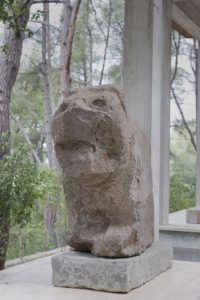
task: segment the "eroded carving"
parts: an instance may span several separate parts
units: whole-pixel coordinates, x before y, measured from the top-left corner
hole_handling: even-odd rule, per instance
[[[149,145],[145,137],[138,128],[137,124],[128,120],[124,105],[124,97],[120,89],[114,86],[102,86],[82,89],[67,98],[55,114],[52,128],[57,158],[62,170],[64,188],[68,209],[68,244],[78,250],[89,251],[98,256],[115,257],[133,256],[142,253],[153,241],[153,201]]]

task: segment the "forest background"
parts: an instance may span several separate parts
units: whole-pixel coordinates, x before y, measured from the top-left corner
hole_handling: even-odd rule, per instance
[[[109,83],[122,84],[123,80],[123,38],[124,16],[124,2],[120,0],[84,0],[48,1],[44,1],[7,0],[0,2],[0,18],[1,22],[0,33],[0,119],[0,188],[0,236],[4,242],[0,242],[0,268],[4,267],[5,258],[10,259],[24,256],[38,252],[65,246],[66,242],[67,218],[67,209],[55,156],[51,134],[51,119],[57,107],[72,90],[83,87]],[[196,176],[196,117],[195,113],[196,97],[196,64],[199,44],[195,39],[186,39],[173,30],[172,37],[171,113],[170,174],[170,212],[194,206],[195,202]],[[8,102],[7,109],[8,114],[1,115],[1,91],[5,92],[4,99]],[[7,65],[4,71],[5,60],[12,57],[16,58],[15,67]],[[23,47],[22,54],[19,46],[20,42]],[[7,94],[5,90],[5,81],[7,85]],[[19,39],[16,44],[16,35]],[[6,115],[9,121],[4,120]]]

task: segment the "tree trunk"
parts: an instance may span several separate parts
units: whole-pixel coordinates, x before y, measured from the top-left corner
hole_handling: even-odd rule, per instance
[[[54,152],[53,147],[52,134],[51,130],[52,112],[52,101],[51,92],[52,88],[51,79],[51,48],[50,37],[49,14],[49,4],[44,2],[43,7],[44,15],[43,13],[42,36],[42,72],[43,76],[44,96],[45,120],[45,130],[46,144],[48,161],[51,168],[55,163],[55,159],[53,159]],[[57,208],[57,204],[52,203],[48,199],[45,201],[44,212],[44,227],[46,231],[50,238],[51,245],[55,248],[57,247],[57,240],[55,227],[56,221]]]
[[[109,0],[109,10],[108,21],[108,25],[107,32],[105,40],[105,48],[104,52],[102,68],[100,76],[99,85],[101,85],[103,80],[105,67],[106,60],[108,49],[109,40],[110,36],[110,28],[111,24],[112,10],[111,0]]]
[[[24,129],[20,121],[21,120],[18,120],[12,113],[11,115],[12,119],[14,120],[22,134],[23,134],[25,140],[27,144],[30,148],[30,150],[32,154],[34,161],[38,164],[36,165],[41,166],[42,164],[42,163],[37,153],[33,147],[33,146],[29,137],[29,136]]]
[[[0,78],[0,159],[2,159],[4,155],[9,153],[9,147],[10,123],[10,106],[11,92],[18,72],[20,61],[23,41],[24,37],[23,33],[18,34],[12,30],[5,27],[4,40],[4,44],[9,46],[7,53],[2,53],[0,57],[0,71],[1,69]]]
[[[5,24],[4,35],[4,43],[7,47],[7,52],[0,54],[0,160],[5,156],[3,155],[9,154],[10,148],[9,138],[10,134],[10,107],[11,95],[12,89],[16,79],[17,74],[19,69],[23,43],[25,35],[25,28],[28,21],[29,15],[30,7],[33,1],[29,0],[24,2],[23,9],[23,13],[19,16],[17,20],[17,24],[18,30],[16,31],[10,29]],[[4,268],[6,252],[8,244],[9,236],[10,220],[9,211],[8,216],[0,213],[0,269]]]
[[[57,240],[56,227],[55,227],[57,219],[57,203],[50,203],[52,202],[47,200],[45,204],[44,211],[44,228],[46,232],[49,236],[51,245],[53,248],[57,248],[58,246]]]
[[[65,68],[65,62],[67,51],[67,39],[69,30],[69,26],[72,12],[72,7],[71,2],[72,1],[68,0],[63,4],[63,21],[62,28],[63,26],[62,32],[61,51],[60,58],[61,74],[60,72],[61,90],[61,102],[63,102],[64,98],[68,95],[70,87],[70,80],[67,80],[66,78],[67,74]]]
[[[7,219],[0,211],[0,270],[1,270],[5,268],[5,261],[6,253],[8,245],[9,237],[10,222],[10,218],[8,217]]]
[[[196,151],[196,142],[192,132],[189,125],[188,124],[182,109],[175,91],[173,84],[176,78],[178,70],[179,57],[181,37],[180,33],[178,36],[178,41],[176,41],[175,35],[175,31],[173,31],[173,39],[175,47],[176,53],[175,60],[175,64],[173,73],[171,81],[171,89],[173,97],[175,101],[175,103],[179,111],[180,115],[182,119],[183,125],[185,128],[190,138],[191,143],[195,151]]]
[[[61,99],[60,103],[61,102],[70,94],[71,90],[71,80],[70,69],[72,50],[73,39],[75,30],[75,25],[79,8],[80,6],[81,0],[76,0],[72,8],[71,4],[71,0],[67,0],[64,4],[63,9],[63,30],[61,48]]]
[[[93,84],[93,43],[92,28],[90,18],[90,4],[89,0],[87,2],[87,30],[89,38],[89,85],[92,86]]]
[[[42,69],[43,73],[44,91],[44,97],[45,119],[45,130],[46,144],[48,161],[50,166],[52,166],[53,162],[53,146],[51,130],[52,111],[51,94],[51,76],[50,71],[51,73],[50,62],[50,43],[49,22],[49,4],[44,2],[43,6],[44,14],[43,13],[42,35]]]

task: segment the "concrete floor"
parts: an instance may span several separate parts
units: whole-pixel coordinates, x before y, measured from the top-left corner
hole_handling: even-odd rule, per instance
[[[159,227],[160,229],[173,230],[174,228],[174,231],[181,230],[185,231],[186,230],[192,232],[200,232],[200,224],[192,224],[186,223],[186,210],[182,210],[174,213],[169,214],[169,224],[167,225],[160,225]]]
[[[179,211],[169,214],[169,224],[180,224],[185,225],[186,223],[186,210],[183,210]]]
[[[10,268],[0,272],[0,299],[3,300],[70,300],[80,300],[84,299],[89,300],[150,300],[200,300],[200,263],[186,262],[181,262],[175,261],[173,268],[162,274],[150,282],[137,289],[132,291],[128,294],[117,294],[100,292],[78,289],[56,288],[51,285],[51,270],[50,257],[46,257],[37,260]]]

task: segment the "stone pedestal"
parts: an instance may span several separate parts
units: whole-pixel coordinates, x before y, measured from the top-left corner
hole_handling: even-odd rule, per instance
[[[138,256],[126,258],[107,258],[97,257],[89,253],[74,251],[67,251],[61,254],[52,257],[53,283],[54,285],[59,287],[82,288],[104,291],[126,293],[133,289],[138,287],[149,281],[172,266],[172,248],[167,244],[156,242],[144,252]]]
[[[190,224],[200,224],[200,206],[196,206],[198,207],[194,207],[186,210],[186,222]]]

